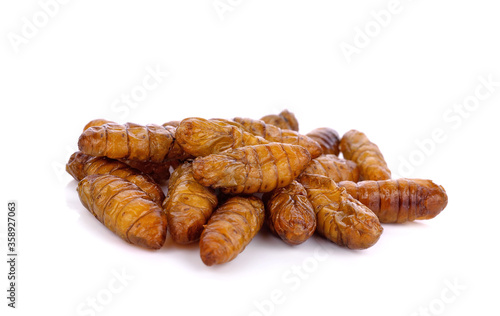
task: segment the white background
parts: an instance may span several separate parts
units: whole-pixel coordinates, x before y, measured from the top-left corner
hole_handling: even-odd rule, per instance
[[[266,1],[262,0],[220,1],[232,10],[218,13],[213,1],[70,1],[52,8],[47,20],[40,1],[3,1],[0,5],[0,84],[2,164],[0,225],[2,257],[0,306],[2,315],[109,315],[398,315],[498,315],[499,259],[498,151],[500,86],[500,4],[488,0],[460,1],[402,0],[394,5],[389,1]],[[194,116],[231,118],[238,115],[257,118],[286,108],[296,113],[303,134],[318,126],[330,126],[343,133],[352,128],[362,130],[381,148],[395,176],[429,178],[447,188],[449,206],[434,220],[398,225],[387,225],[377,245],[363,251],[349,251],[317,237],[297,247],[290,247],[263,230],[237,259],[221,266],[205,267],[199,257],[198,245],[178,246],[169,239],[160,251],[148,251],[126,244],[94,219],[77,199],[76,183],[63,169],[86,122],[97,117],[121,122],[158,123]],[[7,308],[6,221],[7,200],[18,200],[18,309]],[[138,93],[149,68],[169,73],[134,106],[119,103],[122,94]],[[394,11],[381,26],[373,14],[390,7]],[[340,47],[355,47],[349,61]],[[92,309],[86,302],[95,297],[100,308]],[[435,143],[428,142],[434,133],[442,133]],[[124,273],[130,280],[121,281],[115,275]],[[412,161],[412,171],[401,161]],[[29,27],[35,17],[39,26]],[[493,81],[488,88],[481,81]]]

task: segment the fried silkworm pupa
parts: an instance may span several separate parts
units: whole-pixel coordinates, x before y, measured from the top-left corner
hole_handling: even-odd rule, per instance
[[[82,204],[103,224],[121,238],[128,242],[145,248],[156,249],[161,248],[165,241],[167,230],[167,221],[166,216],[159,205],[151,200],[149,196],[136,185],[120,177],[109,175],[88,175],[79,182],[77,190]]]
[[[383,230],[377,217],[370,209],[349,195],[344,188],[340,188],[332,179],[324,176],[303,173],[298,180],[306,189],[308,198],[313,206],[317,219],[317,232],[328,239],[337,244],[352,249],[365,249],[370,247],[377,242]]]
[[[358,166],[354,162],[340,158],[332,154],[323,155],[311,160],[311,161],[304,170],[303,173],[315,174],[325,176],[333,179],[335,182],[346,181],[344,180],[357,182],[359,179],[359,173]]]
[[[260,120],[255,120],[247,118],[242,118],[236,117],[233,121],[240,123],[245,130],[250,133],[261,137],[271,142],[277,142],[302,146],[308,150],[312,158],[316,158],[322,154],[322,150],[319,144],[314,140],[293,130],[283,130],[273,125],[267,124]]]
[[[196,157],[220,153],[228,150],[250,145],[270,143],[264,139],[256,136],[245,131],[239,124],[220,119],[213,119],[209,120],[201,118],[191,117],[193,118],[187,118],[181,121],[175,135],[177,141],[184,151]]]
[[[307,193],[303,186],[298,182],[294,180],[292,183],[285,187],[276,189],[273,191],[264,195],[264,199],[266,207],[266,221],[268,226],[272,232],[280,237],[286,243],[292,245],[297,245],[302,243],[308,239],[315,232],[316,226],[316,216],[312,206],[307,197]]]
[[[147,194],[157,204],[161,205],[165,197],[161,188],[156,184],[152,178],[138,170],[133,168],[122,162],[104,157],[96,157],[84,154],[81,152],[74,152],[66,165],[66,170],[75,180],[79,181],[89,175],[104,175],[108,174],[120,177],[136,185]]]
[[[299,130],[299,125],[297,120],[294,114],[286,109],[282,111],[277,115],[275,114],[267,115],[265,116],[260,119],[261,120],[267,124],[270,124],[282,129],[297,131]]]
[[[142,161],[163,162],[169,159],[185,159],[185,155],[178,145],[174,142],[175,128],[171,127],[169,128],[152,124],[144,126],[132,123],[127,123],[123,125],[112,123],[107,123],[103,125],[88,127],[80,136],[78,142],[79,150],[86,154],[94,156],[104,156],[114,159],[126,159]]]
[[[175,169],[169,182],[167,196],[163,204],[163,208],[167,216],[169,230],[173,240],[178,243],[185,244],[198,240],[205,224],[206,224],[218,202],[217,197],[213,189],[204,186],[198,183],[193,177],[192,166],[190,162],[187,162]]]
[[[120,160],[150,176],[160,185],[164,185],[170,177],[170,167],[175,169],[181,164],[183,160],[191,158],[188,154],[184,152],[175,139],[174,138],[174,142],[170,150],[168,155],[172,157],[177,157],[172,159],[168,159],[161,162],[143,161],[127,159],[120,159]],[[175,135],[176,130],[176,126],[178,126],[178,121],[170,121],[162,125],[171,135]]]
[[[344,134],[341,140],[340,147],[344,157],[346,159],[354,161],[359,167],[362,180],[385,180],[391,178],[391,173],[382,154],[377,145],[373,143],[367,138],[365,134],[356,130],[351,130]]]
[[[339,186],[344,187],[349,194],[372,210],[378,217],[382,223],[402,223],[410,221],[431,219],[438,215],[447,205],[448,199],[446,192],[443,187],[434,183],[430,180],[418,179],[403,179],[396,180],[364,181],[356,183],[348,181],[339,182]]]
[[[338,156],[340,151],[340,139],[339,135],[337,131],[331,128],[325,127],[320,127],[322,128],[317,128],[306,134],[309,137],[317,142],[321,147],[324,154],[332,154]]]
[[[170,166],[175,168],[179,165],[179,161],[176,159],[172,159],[165,162],[157,163],[152,162],[148,161],[139,161],[127,159],[119,159],[128,165],[133,168],[137,169],[153,178],[153,180],[159,184],[164,184],[168,179],[170,175]],[[90,127],[99,126],[106,124],[118,124],[114,122],[104,119],[96,119],[91,121],[84,127],[84,131]],[[169,121],[171,122],[164,123],[163,126],[171,126],[175,127],[178,126],[178,121]]]
[[[195,179],[204,186],[210,186],[213,188],[221,188],[224,193],[236,194],[243,193],[249,194],[260,192],[269,192],[277,188],[286,186],[292,182],[302,171],[310,161],[310,154],[305,148],[301,146],[279,143],[271,143],[267,144],[241,147],[234,150],[230,150],[220,154],[214,154],[203,157],[197,157],[193,163],[193,174]]]
[[[231,261],[240,253],[241,253],[261,228],[264,222],[265,214],[263,202],[258,198],[254,196],[244,197],[240,196],[236,196],[230,198],[215,211],[212,215],[201,235],[200,242],[200,256],[205,265],[210,266],[225,263]]]

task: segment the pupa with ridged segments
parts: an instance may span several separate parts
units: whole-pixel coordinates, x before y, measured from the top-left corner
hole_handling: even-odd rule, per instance
[[[258,198],[254,196],[236,196],[230,198],[215,210],[202,233],[200,239],[200,255],[203,262],[208,266],[225,263],[230,261],[240,254],[255,236],[262,226],[265,218],[265,211],[263,202]]]
[[[351,130],[344,134],[341,140],[340,145],[341,150],[345,159],[354,161],[358,166],[362,180],[385,180],[391,178],[391,172],[378,146],[369,140],[365,134],[356,130]]]
[[[194,178],[191,161],[185,163],[176,168],[169,181],[168,187],[167,196],[163,204],[163,208],[167,216],[168,226],[172,239],[178,243],[185,244],[193,242],[199,239],[204,226],[206,224],[218,202],[215,191],[198,183]]]
[[[307,193],[303,186],[298,182],[294,180],[292,183],[285,187],[276,189],[269,193],[265,194],[263,198],[266,208],[266,222],[270,230],[279,237],[286,243],[292,245],[297,245],[302,243],[312,236],[316,228],[316,216],[313,207],[307,197]]]
[[[261,137],[271,142],[277,142],[302,146],[308,150],[312,158],[316,158],[322,154],[322,150],[319,144],[314,140],[293,130],[285,130],[270,124],[266,124],[264,121],[247,118],[235,117],[234,121],[238,123],[248,132]]]
[[[146,193],[133,183],[117,176],[107,174],[103,175],[94,174],[85,177],[79,183],[77,189],[82,204],[103,224],[110,230],[127,242],[133,244],[146,248],[155,249],[161,248],[165,242],[167,230],[167,221],[166,216],[160,206],[151,199]]]
[[[410,221],[431,219],[438,215],[447,205],[448,199],[446,192],[442,186],[435,184],[432,180],[418,179],[394,179],[374,181],[362,181],[357,183],[349,181],[344,181],[339,183],[339,187],[344,187],[350,195],[371,209],[378,217],[382,223],[402,223]]]
[[[228,150],[251,145],[270,143],[266,140],[247,132],[237,123],[221,119],[207,119],[196,117],[192,117],[182,120],[176,130],[175,138],[184,151],[196,157],[202,156],[206,156],[210,154],[217,154]]]
[[[302,171],[310,161],[310,153],[302,146],[279,143],[269,143],[260,145],[246,146],[216,154],[196,158],[193,162],[193,174],[195,179],[203,185],[221,189],[223,193],[238,194],[243,193],[248,194],[262,192],[269,192],[277,188],[286,186],[292,182]]]
[[[302,173],[298,180],[304,187],[307,193],[308,198],[311,203],[316,214],[317,222],[316,230],[321,235],[339,245],[352,249],[365,249],[374,245],[379,239],[383,229],[377,216],[367,207],[349,195],[344,188],[340,188],[333,180],[325,176]]]
[[[340,152],[340,139],[339,135],[337,131],[331,128],[327,127],[321,127],[315,129],[305,135],[317,142],[320,146],[322,148],[323,154],[332,154],[338,156]]]
[[[114,159],[126,159],[139,161],[159,163],[174,159],[182,160],[188,158],[188,156],[175,141],[175,127],[150,124],[144,126],[133,123],[119,124],[111,122],[100,125],[90,125],[92,121],[79,137],[78,144],[79,150],[86,154],[94,156],[103,156]]]

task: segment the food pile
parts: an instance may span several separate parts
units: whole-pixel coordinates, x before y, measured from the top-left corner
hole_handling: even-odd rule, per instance
[[[85,127],[78,141],[79,150],[70,157],[65,169],[79,182],[77,189],[82,204],[104,225],[125,241],[145,248],[158,249],[164,245],[168,230],[174,242],[183,244],[199,242],[201,259],[208,266],[232,261],[256,235],[265,223],[273,233],[290,245],[302,244],[315,232],[340,246],[356,249],[366,249],[377,242],[383,230],[381,223],[399,223],[434,218],[448,205],[445,189],[429,180],[415,179],[391,179],[391,173],[378,147],[361,132],[352,129],[340,137],[334,129],[327,127],[318,128],[305,135],[298,133],[298,123],[293,113],[285,110],[278,115],[267,115],[258,120],[238,117],[231,120],[192,117],[159,125],[119,124],[101,119],[91,121]],[[168,185],[166,197],[160,185]]]

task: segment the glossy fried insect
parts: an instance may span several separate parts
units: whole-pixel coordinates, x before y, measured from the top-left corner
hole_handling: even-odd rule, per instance
[[[317,142],[321,147],[324,154],[328,154],[339,155],[340,149],[340,139],[339,135],[337,131],[331,128],[325,127],[320,127],[322,128],[317,128],[306,134],[309,137]]]
[[[167,220],[165,215],[159,205],[151,200],[149,196],[136,185],[120,177],[109,175],[88,175],[79,182],[77,190],[82,203],[99,221],[125,241],[146,248],[157,249],[161,248],[165,241],[167,229]]]
[[[193,177],[192,166],[190,162],[186,162],[174,171],[169,182],[167,198],[164,200],[163,207],[167,217],[170,234],[175,242],[184,244],[198,240],[205,224],[206,224],[218,202],[217,197],[213,189],[204,186],[195,181]]]
[[[236,196],[229,199],[214,212],[201,235],[200,242],[200,255],[203,262],[208,266],[219,264],[231,261],[240,253],[241,253],[261,228],[263,224],[265,216],[264,206],[261,200],[253,196],[246,197]]]
[[[227,150],[238,148],[244,146],[268,143],[265,139],[256,136],[247,132],[237,123],[219,119],[188,118],[181,121],[177,129],[176,136],[177,141],[184,151],[196,157],[220,153]]]
[[[66,165],[66,170],[75,180],[80,181],[86,176],[95,174],[104,175],[108,174],[120,177],[136,185],[147,194],[157,204],[161,205],[165,196],[161,188],[156,184],[152,178],[138,170],[130,167],[126,164],[122,162],[104,157],[96,157],[84,154],[81,152],[74,152]]]
[[[337,244],[341,246],[345,246],[351,249],[365,249],[370,247],[377,242],[383,230],[377,217],[371,210],[349,195],[343,188],[339,188],[333,180],[324,176],[302,173],[298,180],[306,189],[309,200],[313,206],[317,219],[317,228],[318,233]]]
[[[262,137],[270,142],[278,142],[302,146],[308,150],[311,155],[311,158],[316,158],[322,154],[322,150],[319,144],[312,139],[293,130],[283,130],[273,125],[267,124],[260,120],[255,120],[247,118],[242,118],[236,117],[233,121],[240,123],[247,132]]]
[[[351,130],[344,134],[341,140],[340,147],[343,154],[344,158],[354,161],[359,167],[362,180],[385,180],[391,178],[391,173],[386,163],[384,158],[377,145],[373,143],[367,138],[365,134],[356,130]]]
[[[370,181],[363,181],[356,183],[349,181],[340,182],[339,186],[344,187],[350,195],[371,209],[378,217],[382,223],[402,223],[410,221],[430,219],[435,217],[446,207],[448,199],[445,191],[443,187],[434,183],[430,180],[416,179],[400,179],[396,180],[388,179],[390,180]]]
[[[277,115],[275,114],[267,115],[265,116],[260,119],[261,120],[267,124],[270,124],[280,128],[289,130],[298,131],[299,129],[299,125],[297,120],[294,114],[286,109],[282,111]]]
[[[340,158],[332,154],[324,155],[311,160],[303,172],[306,173],[321,175],[328,177],[332,179],[336,182],[344,181],[345,180],[357,182],[359,179],[359,171],[357,166],[354,162]]]
[[[163,162],[156,162],[136,160],[126,159],[119,159],[123,162],[134,168],[139,170],[151,176],[157,183],[163,183],[168,179],[170,174],[169,170],[171,166],[175,168],[180,164],[180,161],[185,159],[190,158],[187,154],[183,152],[179,145],[175,141],[169,153],[170,156],[178,158],[176,159],[169,159]],[[96,119],[91,121],[84,127],[84,131],[90,127],[97,127],[106,124],[118,124],[114,122],[104,119]],[[176,128],[179,124],[179,121],[170,121],[162,125],[170,134],[175,135]]]
[[[215,188],[221,188],[224,193],[238,194],[243,193],[269,192],[277,188],[286,186],[292,182],[303,170],[310,160],[310,154],[304,147],[295,145],[276,143],[241,147],[234,150],[230,150],[220,154],[214,154],[203,157],[197,157],[193,163],[193,173],[196,180],[203,185]]]
[[[119,159],[128,165],[133,168],[137,169],[153,178],[153,180],[159,184],[164,184],[168,179],[170,175],[170,165],[174,168],[180,164],[178,159],[171,159],[167,161],[158,163],[153,162],[149,161],[142,161],[126,159]],[[116,124],[115,122],[103,119],[96,119],[91,121],[84,127],[84,131],[90,127],[99,126],[110,123],[112,124]],[[172,121],[164,124],[164,126],[174,126],[176,121]],[[174,132],[175,135],[175,129]]]
[[[81,135],[78,141],[79,148],[83,153],[94,156],[104,156],[115,159],[125,159],[156,162],[163,162],[169,159],[185,159],[185,155],[176,142],[174,138],[175,128],[171,127],[169,128],[153,124],[149,124],[145,126],[132,123],[127,123],[123,125],[112,123],[108,123],[98,126],[92,126],[86,129]]]
[[[291,245],[297,245],[302,243],[308,239],[314,232],[316,228],[316,216],[312,206],[307,197],[307,193],[302,185],[298,181],[294,181],[286,187],[276,189],[263,197],[266,205],[267,221],[268,226],[272,232],[279,236],[282,240]]]

